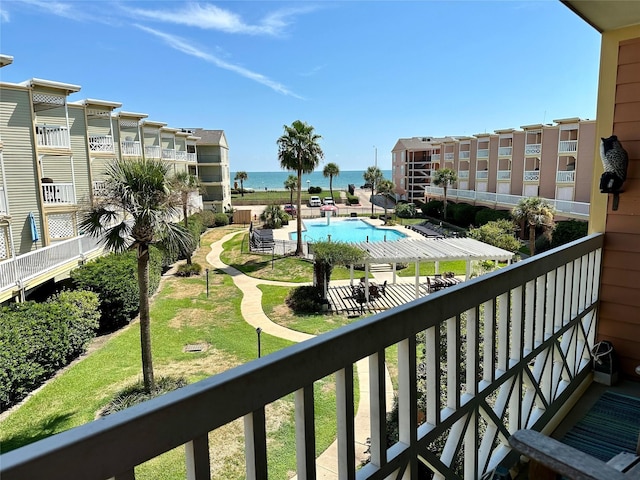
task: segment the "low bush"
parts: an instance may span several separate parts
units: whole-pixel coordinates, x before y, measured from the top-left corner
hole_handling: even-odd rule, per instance
[[[423,204],[421,209],[424,215],[431,217],[437,218],[441,218],[443,214],[444,206],[444,202],[439,200],[432,200]]]
[[[465,228],[474,223],[477,210],[475,206],[463,203],[458,204],[449,204],[448,209],[449,216],[453,221],[457,225]],[[450,214],[449,209],[454,205],[457,205]]]
[[[286,305],[296,313],[319,313],[322,309],[322,292],[318,287],[312,286],[301,286],[292,289],[285,300]]]
[[[94,293],[83,291],[63,291],[42,304],[30,301],[16,304],[0,309],[1,320],[0,325],[0,370],[0,411],[19,401],[62,367],[85,350],[87,344],[93,337],[98,326],[98,298]]]
[[[310,186],[308,189],[308,193],[311,194],[318,194],[322,193],[322,188],[318,186]]]
[[[230,221],[229,215],[224,213],[215,213],[214,215],[214,219],[213,226],[218,227],[229,225]]]
[[[476,213],[474,226],[481,226],[491,221],[495,221],[503,219],[510,219],[511,215],[510,211],[506,210],[495,210],[488,208],[482,208]]]
[[[551,241],[551,247],[554,248],[566,244],[583,237],[588,234],[588,222],[576,220],[565,221],[557,222]]]
[[[74,285],[77,289],[89,290],[98,294],[100,301],[100,331],[112,331],[126,324],[137,315],[139,304],[139,298],[137,278],[137,251],[131,251],[121,254],[113,253],[90,262],[72,271],[71,278]],[[157,248],[153,247],[150,250],[149,275],[149,294],[153,294],[158,287],[160,281],[164,256]]]
[[[353,195],[347,194],[346,200],[347,204],[351,205],[355,205],[360,203],[359,197]]]
[[[417,212],[416,207],[414,203],[400,203],[396,205],[395,210],[396,216],[403,218],[414,218]]]
[[[181,277],[188,277],[193,276],[200,275],[202,271],[202,266],[195,262],[191,264],[182,264],[177,267],[176,272],[176,276]]]
[[[140,381],[133,385],[127,387],[116,395],[112,401],[108,403],[100,413],[103,417],[108,415],[125,409],[182,387],[186,386],[188,383],[184,377],[162,377],[156,380],[156,389],[149,393],[144,390],[144,383]]]

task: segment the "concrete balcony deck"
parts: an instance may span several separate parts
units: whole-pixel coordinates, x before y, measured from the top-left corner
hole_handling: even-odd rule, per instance
[[[314,424],[313,382],[335,374],[337,432],[337,447],[333,478],[355,479],[414,478],[419,462],[434,473],[434,478],[475,478],[517,455],[508,445],[509,435],[523,428],[542,430],[590,378],[590,351],[594,341],[603,235],[594,235],[544,254],[311,339],[116,414],[7,453],[1,456],[0,470],[3,480],[46,477],[51,480],[72,478],[125,480],[135,478],[135,466],[184,444],[187,479],[210,478],[208,433],[239,418],[244,420],[246,479],[267,479],[269,445],[266,438],[265,407],[291,393],[295,399],[297,478],[317,478]],[[370,463],[359,469],[355,461],[354,424],[354,393],[358,362],[368,363]],[[385,355],[396,352],[398,369],[399,438],[388,447],[386,440],[387,383],[385,379]]]

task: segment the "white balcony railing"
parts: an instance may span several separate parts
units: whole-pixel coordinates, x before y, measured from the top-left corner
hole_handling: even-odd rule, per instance
[[[43,201],[47,205],[74,204],[76,203],[74,183],[43,183],[42,188]]]
[[[114,148],[113,137],[110,135],[89,135],[89,148],[91,152],[95,152],[100,153],[100,152],[109,153],[114,153]]]
[[[489,149],[478,149],[477,152],[477,158],[488,158],[489,156]]]
[[[93,187],[93,191],[94,197],[102,197],[106,196],[107,191],[106,190],[106,182],[103,180],[99,180],[97,181],[93,181],[92,183]]]
[[[560,153],[573,153],[577,152],[577,140],[570,140],[566,141],[561,141],[559,142],[558,151]]]
[[[175,150],[173,149],[162,149],[162,159],[165,160],[175,160]]]
[[[7,214],[8,210],[8,208],[7,197],[3,186],[0,186],[0,214]]]
[[[57,269],[61,265],[75,260],[82,261],[86,255],[101,248],[97,239],[90,237],[83,236],[68,240],[57,242],[52,245],[35,250],[28,253],[11,258],[0,263],[0,291],[4,291],[10,288],[19,288],[26,282],[35,277]]]
[[[469,177],[469,171],[467,170],[462,170],[458,171],[458,178],[461,179],[468,179]]]
[[[497,175],[497,180],[510,180],[511,176],[511,170],[498,170]]]
[[[144,147],[144,154],[146,158],[161,159],[162,157],[162,150],[160,146],[148,146],[148,145]]]
[[[196,153],[187,153],[187,161],[190,162],[197,162],[197,157]]]
[[[178,161],[187,161],[187,152],[185,151],[176,151],[174,152],[175,160]]]
[[[541,153],[541,144],[526,144],[525,147],[525,155],[540,155]]]
[[[488,171],[486,170],[481,170],[476,172],[476,178],[479,179],[488,179]]]
[[[432,154],[431,157],[431,162],[439,162],[441,157],[441,155],[439,154]]]
[[[473,190],[448,189],[447,195],[449,199],[453,199],[458,198],[467,201],[480,201],[498,206],[510,207],[516,205],[521,200],[527,197],[505,194],[500,194],[489,192],[477,192]],[[550,199],[545,198],[544,200],[552,205],[558,214],[565,214],[572,217],[588,219],[589,215],[590,203]],[[441,187],[429,186],[425,186],[425,194],[433,196],[443,196],[443,190]]]
[[[39,147],[64,148],[70,148],[70,141],[68,129],[66,126],[56,125],[36,125],[36,133],[37,143]]]
[[[452,152],[448,152],[444,154],[444,160],[447,161],[453,161],[455,157],[455,154]]]
[[[469,159],[470,157],[470,152],[468,151],[459,151],[459,159]]]
[[[498,150],[498,155],[501,156],[511,156],[512,154],[512,147],[510,146],[506,147],[499,147]]]
[[[129,156],[142,157],[142,152],[141,145],[139,141],[121,141],[121,152],[122,156]]]
[[[35,478],[46,472],[47,480],[80,479],[134,479],[136,466],[183,445],[187,479],[210,478],[217,451],[210,451],[209,432],[243,419],[246,469],[237,476],[264,480],[268,475],[267,406],[288,396],[293,397],[296,464],[291,466],[299,478],[317,478],[314,397],[314,383],[326,377],[335,377],[337,437],[335,477],[349,479],[417,478],[416,467],[419,462],[437,478],[478,479],[498,465],[510,452],[509,436],[520,429],[543,430],[591,373],[590,351],[594,344],[603,238],[600,233],[572,243],[309,340],[261,358],[123,411],[2,455],[0,469],[3,480]],[[358,362],[368,363],[370,463],[359,469],[354,460],[357,446],[354,441],[354,401]],[[385,380],[385,356],[394,354],[397,362],[398,437],[388,449],[385,415],[388,384]]]
[[[559,183],[571,183],[575,182],[575,170],[571,170],[573,171],[558,171],[557,174],[556,182]]]
[[[539,181],[540,177],[540,173],[538,169],[533,171],[524,171],[524,174],[523,179],[525,182],[530,181]]]

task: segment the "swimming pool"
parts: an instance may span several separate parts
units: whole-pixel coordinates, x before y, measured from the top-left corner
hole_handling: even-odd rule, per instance
[[[372,242],[393,241],[408,237],[407,235],[394,229],[381,229],[356,218],[338,219],[330,218],[329,224],[326,217],[321,219],[307,220],[303,221],[304,230],[302,232],[303,241],[309,241],[313,242],[322,241],[327,241],[330,234],[331,241],[356,242],[363,242],[367,241]],[[291,240],[297,240],[297,232],[290,233]]]

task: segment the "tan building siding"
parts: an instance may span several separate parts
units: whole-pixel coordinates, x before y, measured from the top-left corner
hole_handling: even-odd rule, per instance
[[[612,211],[612,196],[608,199],[605,244],[605,252],[603,258],[603,272],[601,284],[601,300],[599,320],[599,337],[612,341],[620,358],[622,367],[626,373],[631,374],[640,362],[640,351],[638,342],[640,338],[640,285],[637,280],[640,273],[640,38],[620,42],[619,52],[613,130],[629,155],[629,164],[628,175],[620,201],[618,210]]]
[[[71,139],[71,146],[73,154],[73,178],[75,186],[75,193],[78,207],[89,207],[91,203],[90,190],[90,178],[88,160],[87,133],[87,127],[85,113],[83,107],[75,107],[69,106],[69,115]]]
[[[42,246],[42,240],[36,244],[32,243],[31,230],[28,221],[29,212],[34,212],[37,227],[41,233],[37,176],[34,159],[33,130],[29,93],[27,89],[14,88],[2,85],[1,90],[2,103],[0,101],[0,134],[3,144],[3,160],[7,184],[7,197],[11,219],[12,240],[17,255],[29,252],[38,246]]]

